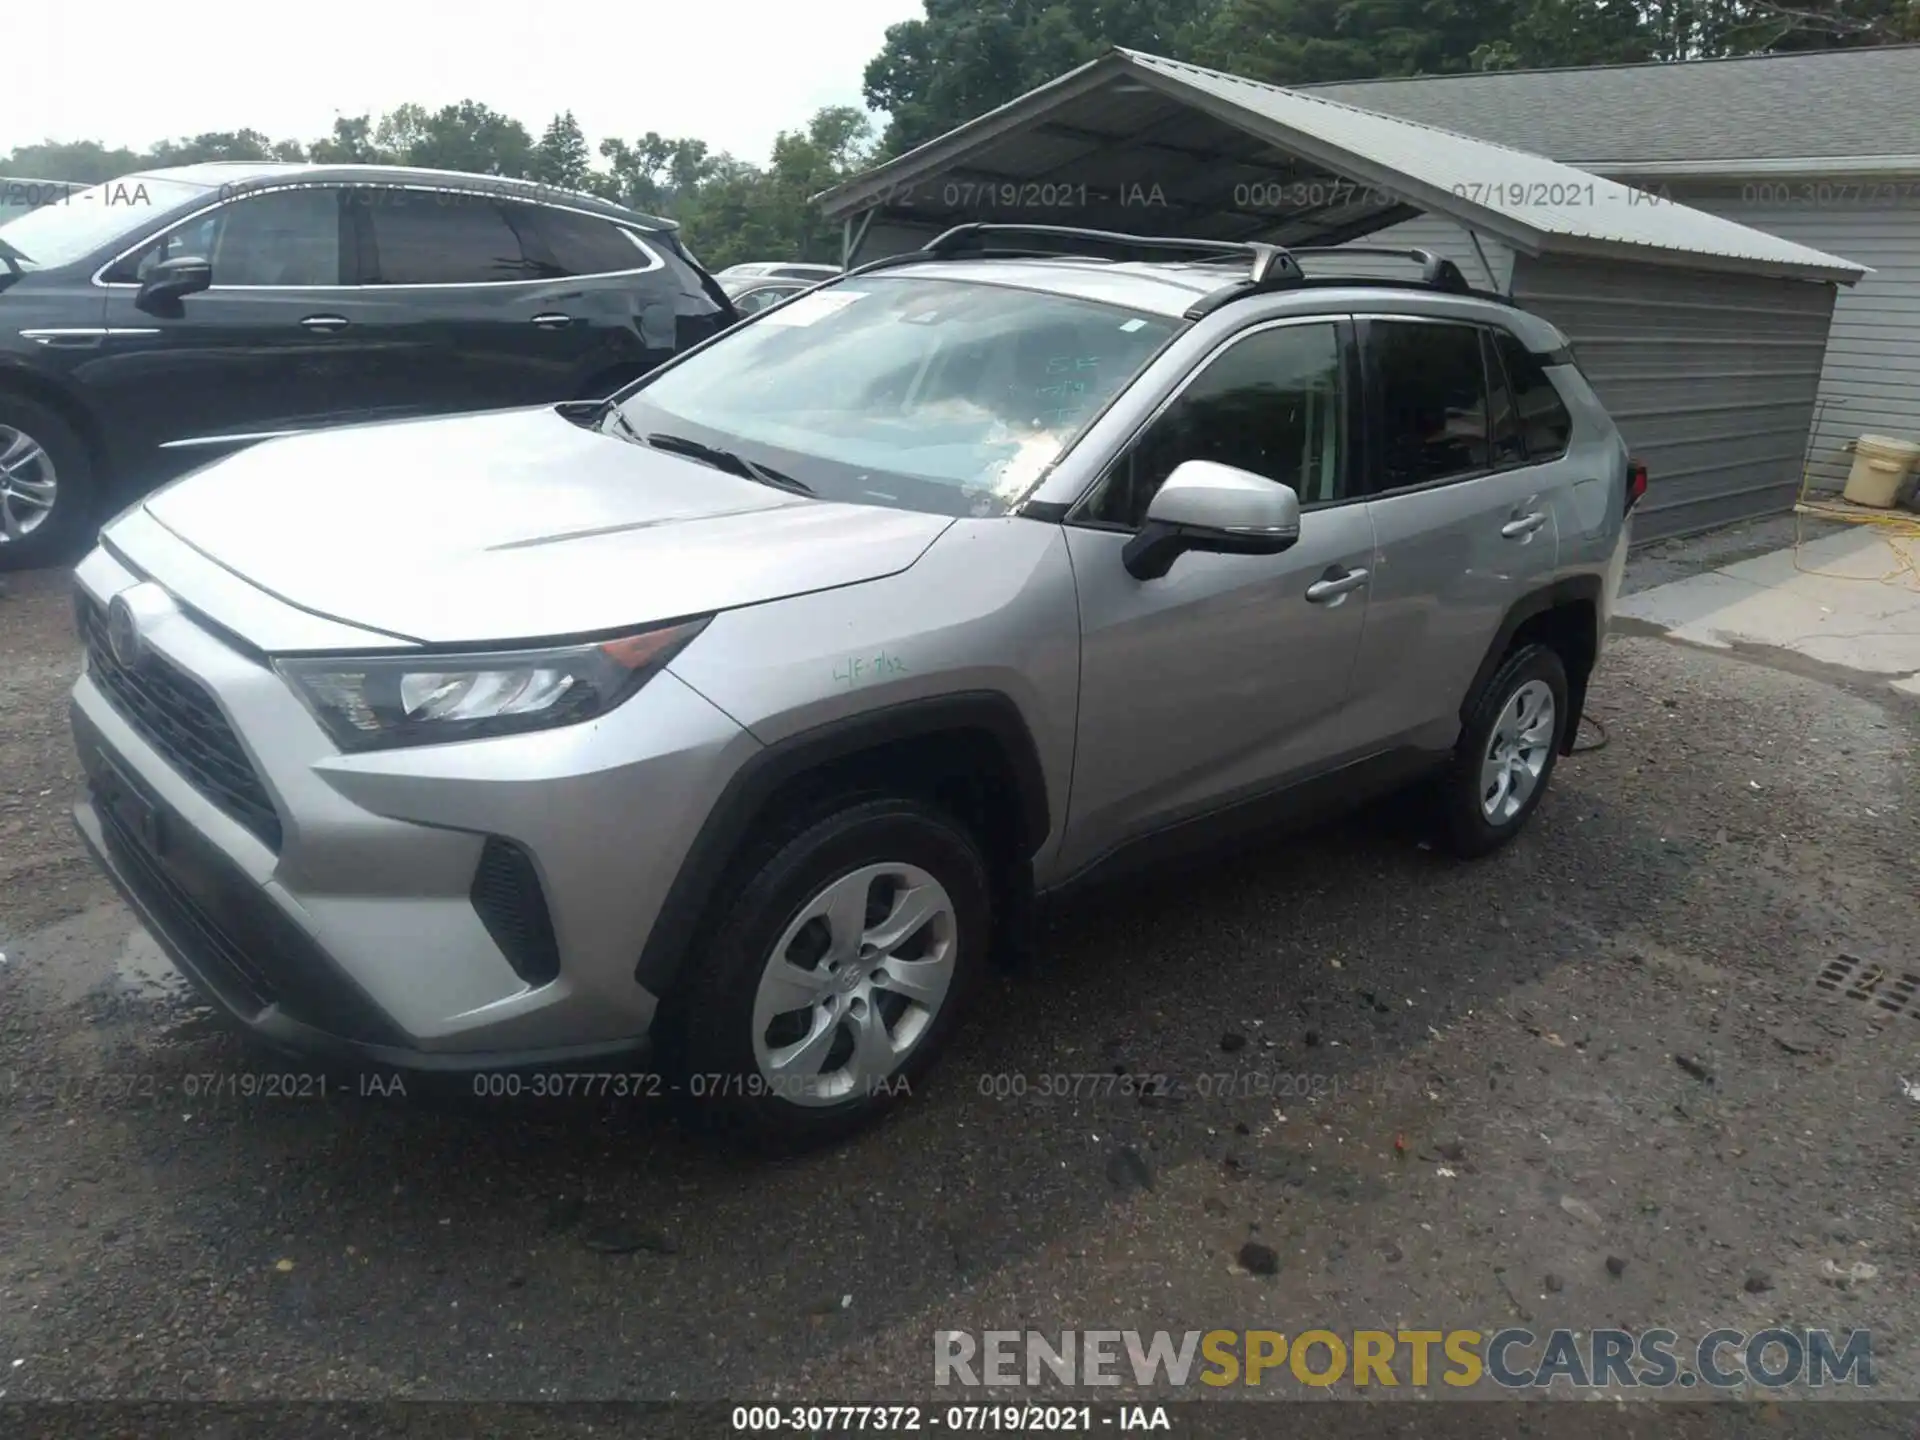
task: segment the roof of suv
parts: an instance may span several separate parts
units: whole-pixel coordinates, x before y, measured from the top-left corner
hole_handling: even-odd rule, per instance
[[[233,161],[211,162],[147,170],[126,179],[152,178],[235,191],[298,179],[317,182],[453,185],[511,198],[552,202],[654,230],[674,231],[679,228],[675,221],[638,212],[591,195],[525,179],[416,167],[366,164],[319,164],[300,162]]]

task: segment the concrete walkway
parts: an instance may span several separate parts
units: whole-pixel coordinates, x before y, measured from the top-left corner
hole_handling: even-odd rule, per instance
[[[1895,689],[1920,697],[1920,540],[1873,526],[1834,527],[1809,523],[1797,545],[1787,527],[1784,545],[1627,594],[1618,604],[1616,615],[1655,626],[1675,639],[1721,648],[1752,644],[1790,651],[1812,661],[1886,679]],[[1677,542],[1682,548],[1676,559],[1684,572],[1684,551],[1695,542]]]

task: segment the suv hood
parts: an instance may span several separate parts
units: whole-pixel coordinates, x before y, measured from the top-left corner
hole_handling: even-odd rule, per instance
[[[549,408],[345,428],[267,441],[183,478],[149,497],[144,508],[155,521],[220,565],[292,605],[345,623],[424,643],[492,643],[590,634],[887,577],[910,566],[953,520],[942,515],[798,498],[697,462],[581,428]]]

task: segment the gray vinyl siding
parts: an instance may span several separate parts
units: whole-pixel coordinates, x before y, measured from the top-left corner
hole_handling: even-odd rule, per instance
[[[1839,292],[1820,388],[1816,430],[1807,467],[1815,488],[1836,489],[1844,484],[1853,457],[1841,447],[1867,433],[1920,441],[1920,177],[1862,176],[1841,182],[1783,178],[1673,191],[1673,197],[1683,203],[1871,267],[1875,272]],[[1853,197],[1872,194],[1876,185],[1898,197],[1888,203],[1860,204]],[[1779,203],[1783,192],[1800,203]]]
[[[1844,447],[1865,433],[1920,440],[1920,177],[1862,176],[1855,180],[1822,182],[1782,177],[1727,182],[1711,186],[1641,181],[1658,194],[1709,213],[1872,267],[1873,272],[1854,286],[1838,288],[1813,417],[1813,440],[1796,461],[1796,476],[1802,464],[1813,489],[1837,490],[1844,484],[1853,457]],[[1472,284],[1485,285],[1487,275],[1465,234],[1452,221],[1424,215],[1359,243],[1430,248],[1457,261]],[[1497,241],[1483,238],[1482,244],[1504,289],[1513,267],[1513,253]],[[1397,274],[1393,262],[1356,259],[1340,267],[1378,276]],[[1871,196],[1876,185],[1896,193],[1896,202],[1857,204],[1850,197]],[[1784,192],[1798,203],[1761,203]]]
[[[1569,335],[1583,370],[1652,477],[1652,491],[1636,518],[1635,539],[1647,541],[1790,508],[1798,494],[1825,358],[1827,389],[1842,375],[1853,399],[1848,423],[1858,417],[1869,389],[1858,360],[1826,355],[1834,286],[1568,258],[1522,256],[1485,236],[1480,242],[1501,289]],[[1429,248],[1454,260],[1475,286],[1487,285],[1487,272],[1466,233],[1450,219],[1423,216],[1368,237],[1362,244]],[[1869,265],[1878,263],[1819,236],[1766,225],[1742,213],[1728,217]],[[1838,459],[1838,485],[1850,460],[1836,449],[1860,429],[1836,431],[1835,406],[1827,406],[1821,444]],[[1392,276],[1395,262],[1357,258],[1339,268]],[[1913,315],[1903,343],[1920,345],[1920,315]],[[1920,253],[1908,250],[1906,264],[1920,268]]]
[[[1833,285],[1560,257],[1518,256],[1515,262],[1513,294],[1519,304],[1557,325],[1571,340],[1579,366],[1615,420],[1632,451],[1649,467],[1651,488],[1636,517],[1635,540],[1643,541],[1705,529],[1730,521],[1789,509],[1797,496],[1834,302]]]
[[[1422,215],[1377,232],[1353,244],[1401,249],[1424,248],[1455,262],[1471,287],[1505,291],[1511,276],[1514,253],[1503,244],[1489,237],[1481,237],[1480,247],[1487,259],[1484,265],[1468,233],[1455,221],[1434,215]],[[1383,258],[1357,256],[1337,262],[1310,258],[1303,266],[1310,275],[1337,272],[1379,278],[1409,278],[1416,273],[1410,263]],[[1488,264],[1493,268],[1492,283],[1489,283]]]

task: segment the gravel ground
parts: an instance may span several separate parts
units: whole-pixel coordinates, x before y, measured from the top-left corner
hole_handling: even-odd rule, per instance
[[[12,1399],[877,1399],[930,1394],[934,1329],[1476,1327],[1871,1328],[1880,1397],[1920,1400],[1920,1110],[1899,1079],[1920,1080],[1920,1016],[1892,1016],[1814,989],[1823,966],[1917,970],[1915,709],[1891,694],[1635,635],[1610,650],[1591,704],[1609,743],[1568,761],[1524,839],[1479,865],[1442,861],[1390,810],[1111,895],[1049,919],[1032,969],[998,978],[924,1094],[887,1126],[832,1153],[770,1166],[693,1144],[649,1106],[344,1093],[272,1099],[192,1094],[195,1076],[276,1070],[184,998],[79,853],[64,814],[75,776],[62,715],[74,657],[63,577],[16,576],[0,617],[0,1391]],[[1044,1075],[1167,1076],[1166,1096],[1046,1097]],[[1275,1275],[1250,1275],[1239,1260],[1248,1241],[1271,1248]],[[1833,1435],[1894,1433],[1856,1411]]]

